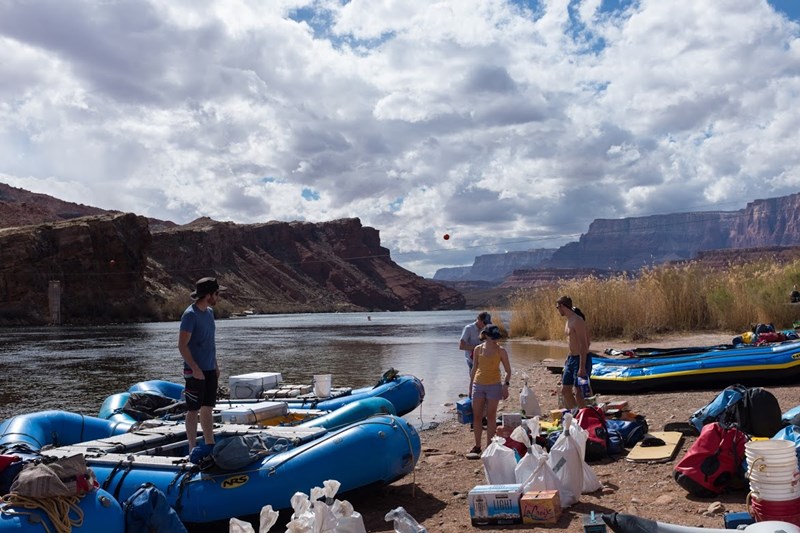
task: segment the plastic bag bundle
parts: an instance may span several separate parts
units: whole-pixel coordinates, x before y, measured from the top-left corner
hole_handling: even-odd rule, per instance
[[[394,509],[385,515],[385,521],[393,521],[393,529],[394,533],[427,533],[427,529],[421,525],[401,506]]]
[[[349,502],[337,500],[334,497],[341,485],[337,480],[326,480],[323,487],[313,487],[310,492],[310,497],[299,492],[292,496],[291,504],[294,511],[288,524],[286,533],[366,533],[362,515],[354,510]]]
[[[259,520],[259,529],[258,533],[268,533],[272,527],[277,521],[279,515],[278,511],[274,511],[271,505],[266,505],[261,510]],[[229,522],[229,533],[256,533],[253,527],[250,523],[232,517]]]
[[[484,468],[487,483],[492,485],[497,484],[512,484],[516,482],[515,473],[515,469],[517,462],[514,450],[504,445],[504,437],[494,436],[490,444],[484,451],[481,456]]]

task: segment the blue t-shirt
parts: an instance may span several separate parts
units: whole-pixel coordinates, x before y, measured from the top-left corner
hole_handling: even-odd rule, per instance
[[[181,320],[180,330],[191,334],[188,346],[194,360],[204,372],[217,369],[215,339],[215,325],[213,309],[209,307],[204,313],[193,304],[184,311]],[[192,370],[184,360],[184,372]]]

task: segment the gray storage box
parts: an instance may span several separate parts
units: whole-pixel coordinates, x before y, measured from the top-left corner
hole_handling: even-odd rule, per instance
[[[282,382],[282,377],[280,373],[270,372],[256,372],[234,376],[229,377],[230,399],[256,399],[261,397],[264,391],[275,388]]]
[[[254,424],[261,421],[288,414],[288,406],[285,402],[267,401],[233,407],[220,412],[222,423],[235,424]]]

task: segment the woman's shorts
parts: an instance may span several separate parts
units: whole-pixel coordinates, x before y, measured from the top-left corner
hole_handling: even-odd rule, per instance
[[[472,397],[473,401],[476,399],[497,400],[501,400],[503,395],[502,388],[502,384],[481,385],[473,382]]]
[[[209,371],[202,371],[205,379],[201,380],[192,377],[186,378],[185,395],[186,407],[188,411],[194,411],[199,410],[201,406],[207,406],[214,407],[216,404],[217,396],[218,378],[216,369]]]

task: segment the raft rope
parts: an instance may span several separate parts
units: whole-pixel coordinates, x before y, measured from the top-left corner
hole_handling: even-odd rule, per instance
[[[53,533],[41,517],[31,511],[39,509],[44,512],[55,527],[55,533],[71,533],[74,528],[80,528],[83,524],[84,516],[83,511],[78,505],[80,496],[70,496],[46,498],[35,498],[11,493],[0,497],[0,513],[12,516],[30,516],[29,520],[32,524],[36,518],[46,533]],[[30,511],[22,511],[14,508],[22,508]],[[70,512],[74,513],[75,518],[70,517]]]

